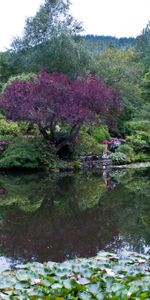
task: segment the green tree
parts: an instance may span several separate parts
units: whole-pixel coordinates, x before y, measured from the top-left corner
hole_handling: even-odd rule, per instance
[[[9,61],[10,57],[9,52],[1,52],[0,55],[0,90],[1,90],[4,83],[6,83],[9,77],[14,74],[14,69],[12,65],[11,65]]]
[[[10,63],[15,70],[16,70],[16,74],[24,72],[33,72],[37,73],[42,69],[47,69],[49,72],[58,71],[62,72],[71,76],[71,77],[75,77],[80,74],[89,71],[92,54],[85,48],[84,44],[81,39],[77,40],[77,41],[70,36],[64,33],[62,33],[59,37],[53,36],[50,41],[43,42],[43,43],[27,49],[23,49],[16,52],[11,52],[11,58]]]
[[[96,73],[99,77],[104,79],[104,81],[110,85],[114,86],[121,91],[124,105],[124,111],[121,117],[120,122],[120,126],[123,127],[123,121],[131,119],[137,111],[141,108],[143,103],[141,95],[141,89],[140,87],[142,79],[144,73],[144,69],[142,63],[138,62],[137,57],[137,53],[134,49],[130,49],[126,51],[115,49],[117,48],[110,48],[105,51],[98,53],[94,56],[93,63],[91,69],[92,72]]]
[[[150,102],[150,68],[149,71],[145,74],[143,82],[142,91],[142,95],[145,101],[146,100],[148,102]]]
[[[49,40],[54,36],[60,36],[63,31],[69,34],[73,34],[77,33],[82,29],[81,24],[74,19],[69,13],[70,1],[68,0],[45,0],[44,4],[42,4],[34,17],[30,17],[26,19],[24,30],[23,38],[15,38],[12,44],[12,48],[15,50],[27,48],[40,44]]]
[[[38,72],[42,69],[47,69],[49,72],[58,71],[66,73],[72,77],[78,75],[87,70],[90,62],[90,52],[85,48],[81,39],[74,36],[82,29],[81,24],[74,19],[69,13],[70,1],[68,0],[45,0],[44,4],[41,5],[35,16],[27,19],[25,24],[23,38],[15,38],[9,53],[10,55],[9,64],[15,71],[15,75],[25,72]]]
[[[139,60],[143,62],[145,68],[145,72],[147,72],[150,66],[150,20],[144,29],[143,29],[141,33],[137,38],[137,46],[136,48],[138,52],[139,56]]]

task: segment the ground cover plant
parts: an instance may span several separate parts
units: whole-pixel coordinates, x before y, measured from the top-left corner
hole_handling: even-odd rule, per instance
[[[150,299],[150,257],[134,253],[125,253],[121,256],[105,252],[100,252],[96,257],[87,259],[79,259],[79,258],[61,263],[48,262],[43,264],[39,263],[30,263],[26,265],[21,265],[16,268],[16,270],[4,271],[0,274],[0,299],[49,299],[61,300],[65,299],[80,300],[96,299],[103,300],[101,299],[124,300],[131,299],[133,300]]]

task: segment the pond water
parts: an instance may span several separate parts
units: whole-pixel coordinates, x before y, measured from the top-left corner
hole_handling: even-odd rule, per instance
[[[19,173],[12,174],[4,173],[0,173],[0,270],[5,268],[22,262],[35,261],[43,262],[48,260],[61,262],[69,258],[80,257],[90,257],[95,255],[99,250],[114,251],[116,252],[124,250],[135,251],[142,253],[148,253],[150,250],[150,191],[149,182],[150,168],[144,168],[140,169],[125,169],[105,170],[100,174],[81,174],[61,173],[57,174],[33,173],[27,173],[23,174]]]

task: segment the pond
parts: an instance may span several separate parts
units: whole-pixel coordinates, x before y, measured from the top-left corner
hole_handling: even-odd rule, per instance
[[[148,253],[150,249],[150,191],[149,182],[150,168],[143,168],[139,169],[123,169],[105,170],[99,174],[83,174],[61,173],[57,174],[35,173],[9,173],[1,172],[0,177],[0,270],[13,266],[18,263],[22,263],[30,261],[37,261],[42,262],[51,260],[52,261],[60,262],[70,258],[79,257],[90,257],[96,255],[98,251],[103,250],[118,252],[123,250],[136,251],[142,253]]]

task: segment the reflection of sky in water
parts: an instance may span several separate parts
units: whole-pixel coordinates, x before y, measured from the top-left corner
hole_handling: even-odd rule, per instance
[[[0,270],[1,272],[5,270],[10,269],[11,265],[12,264],[11,259],[7,258],[3,256],[1,256],[0,259]]]
[[[118,254],[119,255],[125,253],[135,252],[133,245],[125,240],[123,236],[119,235],[113,243],[108,243],[104,249],[98,249],[97,247],[96,253],[103,250],[110,252],[114,252]],[[0,256],[0,272],[16,267],[21,267],[21,265],[27,263],[27,262],[25,259],[21,258],[16,259],[12,258],[8,258],[3,256]],[[145,245],[145,241],[144,240],[140,240],[142,241],[138,241],[142,244],[142,254],[150,254],[150,246]],[[64,260],[73,259],[78,257],[78,254],[73,252],[69,254],[68,254],[66,249],[66,254]],[[35,257],[30,258],[30,262],[37,261],[39,260]],[[119,248],[116,247],[116,245],[118,246],[119,244]]]
[[[2,272],[15,267],[15,266],[19,267],[20,266],[21,268],[21,265],[27,263],[27,261],[22,258],[19,258],[15,260],[14,258],[10,258],[10,257],[8,258],[4,256],[0,256],[0,272]],[[36,257],[32,257],[30,261],[31,262],[37,261]]]
[[[135,248],[132,243],[132,241],[128,242],[123,236],[119,235],[118,235],[113,242],[114,243],[108,243],[105,248],[104,250],[109,251],[113,251],[118,254],[125,251],[130,252],[135,252]],[[141,251],[139,251],[140,253],[145,254],[150,254],[150,246],[146,245],[145,241],[142,239],[138,241],[141,246]]]

